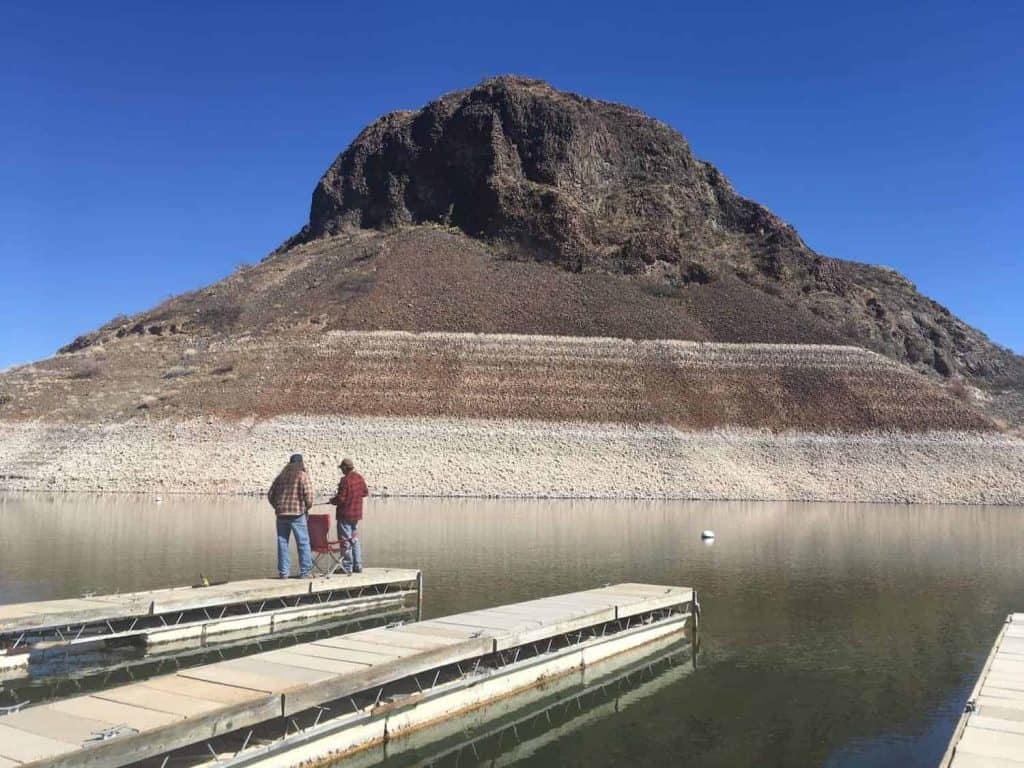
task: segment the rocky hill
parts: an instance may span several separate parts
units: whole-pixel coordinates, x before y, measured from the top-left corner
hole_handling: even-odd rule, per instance
[[[510,257],[552,261],[574,272],[593,270],[644,276],[680,290],[732,277],[812,311],[844,339],[943,376],[958,374],[1002,385],[1024,383],[1024,362],[951,315],[944,307],[918,293],[910,282],[891,270],[829,258],[810,250],[793,228],[762,206],[738,195],[716,167],[695,158],[682,134],[636,110],[559,91],[539,81],[504,76],[438,99],[417,112],[395,112],[370,125],[330,167],[314,190],[309,223],[292,242],[307,241],[355,227],[380,229],[426,222],[449,224],[474,237],[504,244]]]
[[[1024,359],[992,343],[890,269],[828,258],[809,249],[793,228],[762,206],[738,195],[715,167],[694,157],[683,135],[633,109],[562,92],[540,81],[503,76],[432,102],[418,111],[389,113],[365,129],[333,163],[315,188],[308,225],[267,258],[206,289],[179,296],[135,317],[118,319],[66,346],[58,358],[0,376],[0,414],[22,418],[48,414],[57,403],[66,418],[127,418],[141,405],[159,402],[168,414],[202,412],[201,403],[252,402],[239,394],[246,381],[210,373],[217,368],[247,369],[243,349],[281,347],[281,356],[301,368],[302,353],[317,335],[334,331],[406,330],[859,346],[915,368],[924,377],[888,372],[873,397],[887,390],[897,401],[935,398],[946,415],[926,417],[917,428],[976,428],[990,423],[974,406],[1015,422],[1024,384]],[[787,397],[826,404],[849,395],[815,378],[787,381]],[[752,418],[722,404],[719,422],[785,428],[787,417],[780,410]],[[341,360],[313,356],[308,377],[329,377]],[[294,402],[276,401],[267,414],[308,410],[302,391],[293,391]],[[906,419],[863,418],[862,428],[908,427]],[[827,426],[831,419],[810,419],[803,408],[800,426]],[[849,412],[867,413],[859,406],[844,414],[843,428],[857,427]],[[205,387],[188,377],[204,372],[213,376]],[[846,402],[865,402],[865,391]],[[272,353],[260,365],[273,368]]]

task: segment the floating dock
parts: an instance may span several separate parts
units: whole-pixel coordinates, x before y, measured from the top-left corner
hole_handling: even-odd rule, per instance
[[[267,634],[297,622],[318,621],[351,612],[398,604],[422,593],[422,576],[419,570],[374,568],[350,576],[340,575],[310,579],[261,579],[197,586],[19,604],[0,605],[0,670],[23,667],[54,652],[65,653],[131,644],[188,643],[204,645],[218,635],[237,638],[240,633]]]
[[[332,768],[372,768],[390,759],[404,765],[433,766],[485,765],[494,768],[517,765],[560,739],[614,716],[668,687],[679,684],[694,670],[695,645],[672,635],[579,669],[568,675],[548,680],[544,684],[478,708],[459,717],[446,720],[355,754],[338,762],[332,762]]]
[[[1024,613],[1009,615],[983,667],[978,680],[969,698],[940,768],[1008,768],[1012,766],[1024,766]]]
[[[367,748],[578,671],[590,665],[695,628],[699,610],[693,589],[645,584],[622,584],[398,626],[367,630],[195,668],[91,694],[26,708],[0,719],[0,768],[18,765],[45,766],[276,766],[339,757]]]
[[[419,620],[419,606],[414,603],[400,603],[348,613],[321,620],[283,624],[272,634],[254,634],[248,631],[234,635],[218,633],[207,645],[198,645],[194,642],[166,643],[153,646],[128,646],[89,652],[65,654],[51,653],[29,667],[0,672],[0,691],[6,700],[0,703],[0,715],[26,707],[110,688],[203,665],[359,631]]]

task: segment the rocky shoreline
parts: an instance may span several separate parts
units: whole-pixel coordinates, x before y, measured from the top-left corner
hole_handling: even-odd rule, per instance
[[[378,495],[552,498],[670,498],[982,504],[1024,505],[1024,439],[999,434],[958,432],[831,434],[735,429],[687,432],[664,426],[451,419],[286,416],[264,421],[155,420],[113,424],[68,425],[37,421],[0,423],[0,490],[230,494],[262,493],[292,451],[305,454],[319,497],[332,493],[339,459],[353,456]]]

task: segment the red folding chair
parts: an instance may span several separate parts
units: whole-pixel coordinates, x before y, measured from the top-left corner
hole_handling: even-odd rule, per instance
[[[330,576],[340,571],[350,575],[342,563],[342,558],[352,547],[351,541],[347,539],[339,540],[329,540],[330,522],[330,516],[326,514],[308,514],[308,528],[310,539],[310,546],[313,557],[313,566],[322,576]]]

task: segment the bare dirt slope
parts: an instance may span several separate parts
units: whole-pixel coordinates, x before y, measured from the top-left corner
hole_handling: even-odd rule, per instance
[[[456,230],[420,225],[382,232],[358,230],[292,247],[204,289],[185,294],[135,317],[120,317],[65,349],[70,352],[133,335],[181,335],[201,337],[247,334],[271,335],[312,323],[332,329],[477,332],[780,343],[839,343],[843,338],[829,324],[799,304],[753,288],[733,275],[707,284],[681,287],[604,272],[574,274],[552,264],[509,260],[497,249]]]
[[[992,430],[992,422],[948,391],[897,363],[858,348],[815,345],[727,344],[549,336],[507,336],[474,334],[330,331],[314,323],[266,337],[209,338],[200,344],[185,335],[134,335],[6,374],[5,387],[14,397],[5,409],[8,418],[25,419],[44,415],[48,421],[95,422],[157,417],[178,420],[206,416],[265,419],[292,413],[329,415],[525,419],[549,421],[661,424],[694,431],[728,426],[827,432],[965,430]],[[132,361],[146,360],[145,369]]]

